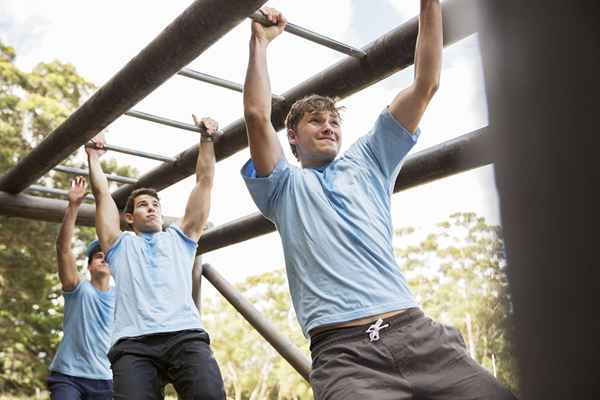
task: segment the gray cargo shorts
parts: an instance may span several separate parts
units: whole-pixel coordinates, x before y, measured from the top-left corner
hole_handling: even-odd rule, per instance
[[[335,329],[318,334],[311,338],[311,351],[313,367],[310,376],[310,380],[316,400],[363,400],[367,399],[386,400],[417,399],[475,399],[516,400],[515,396],[505,388],[485,369],[468,356],[462,335],[454,328],[440,324],[425,316],[419,308],[412,308],[393,317],[362,326]]]

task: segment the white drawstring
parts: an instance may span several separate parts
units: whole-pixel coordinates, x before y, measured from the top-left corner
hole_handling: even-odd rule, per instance
[[[366,332],[369,333],[370,342],[378,341],[380,338],[379,331],[390,326],[389,324],[382,325],[383,323],[383,319],[379,319],[367,329]]]

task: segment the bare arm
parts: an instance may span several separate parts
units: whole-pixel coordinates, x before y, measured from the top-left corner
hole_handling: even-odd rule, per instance
[[[267,48],[270,42],[284,30],[286,20],[280,13],[272,9],[265,8],[263,12],[268,19],[277,25],[264,27],[257,22],[252,22],[252,33],[250,41],[249,59],[244,88],[243,98],[244,106],[244,114],[247,130],[251,157],[258,175],[263,176],[270,175],[277,161],[281,158],[283,152],[271,121],[271,104],[272,98],[266,58]]]
[[[200,142],[196,167],[196,183],[189,197],[184,216],[181,222],[181,228],[185,234],[195,241],[198,241],[202,233],[204,227],[207,221],[210,208],[211,194],[214,179],[215,159],[213,140],[206,140],[206,137],[213,137],[216,133],[218,127],[216,122],[209,118],[204,118],[199,121],[193,116],[195,124],[204,129],[206,132]]]
[[[77,177],[71,183],[71,188],[68,195],[68,205],[66,209],[62,224],[60,228],[56,243],[57,256],[59,280],[64,291],[69,291],[76,287],[80,281],[80,277],[77,271],[76,264],[76,260],[71,248],[79,206],[80,206],[85,196],[85,179],[82,177]]]
[[[390,105],[390,112],[403,126],[411,132],[415,131],[429,103],[439,86],[443,43],[442,19],[441,8],[439,0],[420,0],[421,8],[419,19],[419,31],[415,54],[415,80],[410,86],[399,93]]]
[[[100,157],[105,152],[101,149],[104,144],[101,139],[94,139],[94,142],[100,149],[86,147],[86,153],[87,151],[91,187],[96,203],[96,229],[102,250],[106,253],[121,233],[120,226],[120,218],[118,209],[110,193],[107,179],[100,164]]]

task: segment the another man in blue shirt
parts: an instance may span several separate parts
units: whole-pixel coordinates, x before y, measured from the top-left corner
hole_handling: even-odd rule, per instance
[[[68,196],[68,204],[56,243],[57,247],[58,272],[63,291],[64,305],[63,337],[49,369],[48,387],[53,400],[112,399],[112,375],[107,355],[110,344],[110,335],[113,322],[114,302],[114,292],[110,287],[110,270],[97,241],[92,242],[87,249],[88,264],[91,280],[81,279],[77,270],[75,257],[71,247],[78,210],[86,194],[84,177],[77,177],[72,183]]]
[[[441,325],[424,316],[418,307],[393,256],[390,197],[403,160],[419,137],[418,124],[438,86],[441,67],[442,39],[442,16],[439,0],[422,0],[415,60],[415,80],[409,87],[401,91],[377,119],[371,132],[360,139],[337,159],[342,138],[339,110],[333,99],[315,95],[300,100],[292,106],[286,120],[288,141],[302,168],[288,164],[271,122],[271,93],[266,60],[268,44],[284,30],[286,20],[277,10],[265,9],[264,13],[274,26],[265,27],[256,22],[252,24],[249,62],[244,91],[244,107],[251,157],[241,171],[253,198],[262,213],[276,225],[282,240],[291,295],[298,319],[305,335],[310,336],[313,367],[310,378],[316,399],[362,400],[367,399],[513,399],[512,394],[505,389],[484,369],[468,356],[461,336],[455,329]]]
[[[184,216],[180,222],[170,225],[163,231],[161,206],[156,190],[143,188],[131,192],[123,216],[134,232],[121,232],[119,212],[109,190],[107,181],[100,164],[103,142],[96,138],[96,148],[86,147],[93,191],[96,201],[96,228],[101,245],[111,266],[116,285],[116,311],[109,355],[114,377],[114,398],[130,400],[141,399],[164,399],[164,385],[171,382],[181,399],[223,400],[226,396],[220,371],[210,348],[209,336],[202,328],[199,314],[192,298],[192,270],[198,242],[208,217],[215,162],[213,137],[217,129],[216,122],[207,118],[195,121],[202,130],[196,167],[196,183],[189,197]]]

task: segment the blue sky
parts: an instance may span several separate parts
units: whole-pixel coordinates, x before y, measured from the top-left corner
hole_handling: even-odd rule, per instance
[[[100,87],[189,5],[190,1],[149,2],[140,0],[89,2],[26,0],[3,0],[0,4],[0,40],[16,48],[18,66],[29,71],[37,62],[57,59],[74,64],[80,74]],[[445,50],[441,87],[421,123],[422,135],[412,153],[487,125],[487,112],[477,37],[473,35]],[[307,0],[300,2],[287,0],[266,3],[283,10],[289,21],[358,47],[363,46],[418,13],[419,0],[388,1],[346,0],[317,1]],[[485,167],[394,195],[392,203],[393,221],[396,227],[411,225],[425,228],[458,211],[475,211],[492,223],[499,223],[498,205],[492,167]],[[213,116],[223,127],[242,116],[241,95],[181,77],[173,77],[140,103],[135,109],[191,123],[191,113]],[[281,93],[346,56],[283,33],[269,49],[269,65],[274,93]],[[109,127],[106,134],[109,143],[173,156],[193,145],[197,139],[193,133],[160,126],[122,116]],[[412,67],[388,78],[369,88],[342,101],[347,109],[344,115],[344,149],[368,131],[375,118],[396,93],[412,81]],[[207,254],[205,260],[217,265],[229,279],[238,280],[249,275],[284,266],[278,235],[271,234],[248,242]],[[239,175],[239,169],[248,156],[246,149],[218,164],[210,220],[217,226],[256,211]],[[242,83],[245,72],[250,25],[245,21],[193,62],[190,68]],[[189,178],[162,192],[164,214],[180,216],[193,181]],[[134,165],[142,174],[156,166],[158,162],[122,155],[114,155],[119,162]],[[278,136],[285,142],[285,137],[281,131]]]

